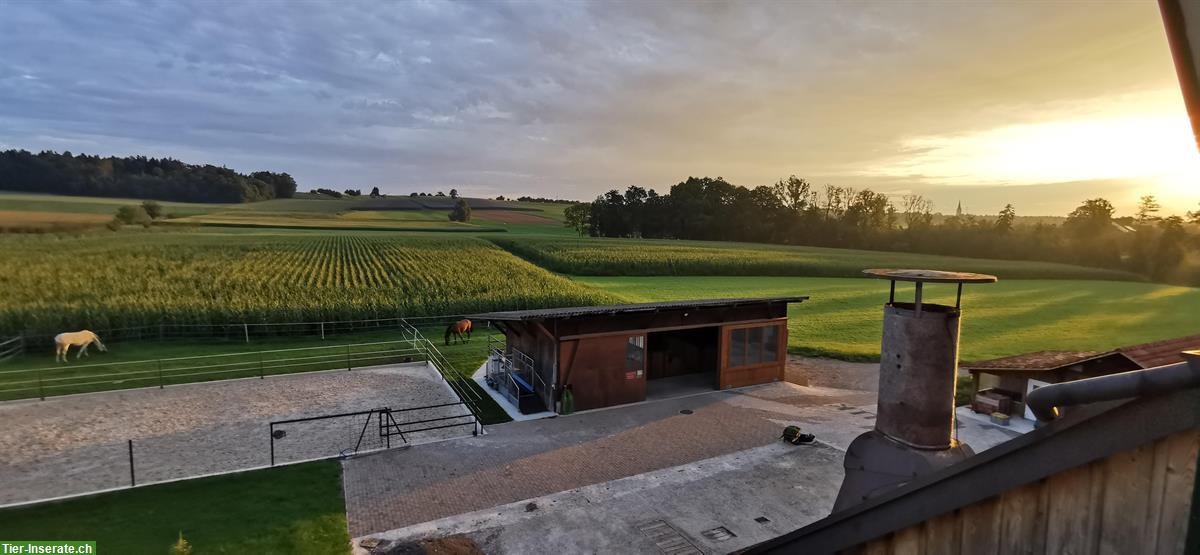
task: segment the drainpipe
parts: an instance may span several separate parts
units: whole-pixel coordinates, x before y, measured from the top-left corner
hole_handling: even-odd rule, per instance
[[[1104,401],[1110,401],[1165,393],[1176,390],[1200,386],[1200,350],[1183,352],[1186,362],[1045,386],[1035,390],[1028,395],[1026,404],[1040,422],[1052,421],[1062,415],[1059,408]]]

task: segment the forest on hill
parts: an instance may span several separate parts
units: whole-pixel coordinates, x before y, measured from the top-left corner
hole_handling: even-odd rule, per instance
[[[143,156],[105,157],[43,151],[36,154],[23,150],[0,151],[0,190],[19,191],[83,196],[120,197],[190,202],[237,203],[292,197],[296,190],[296,182],[289,174],[264,171],[242,174],[225,167],[189,164],[170,158],[150,158]]]
[[[1200,210],[1180,216],[1159,217],[1160,206],[1151,195],[1142,198],[1136,216],[1117,217],[1112,203],[1102,198],[1085,200],[1059,224],[1040,222],[1033,225],[1017,225],[1017,211],[1010,203],[996,216],[982,217],[964,214],[935,218],[931,202],[918,195],[905,195],[898,206],[886,194],[829,185],[820,190],[795,175],[769,186],[751,188],[733,185],[722,178],[690,178],[673,186],[665,195],[633,185],[623,192],[612,190],[593,201],[566,208],[566,224],[583,235],[598,236],[737,241],[908,252],[974,257],[1061,262],[1135,272],[1158,281],[1200,285],[1200,236],[1193,230],[1200,221]]]

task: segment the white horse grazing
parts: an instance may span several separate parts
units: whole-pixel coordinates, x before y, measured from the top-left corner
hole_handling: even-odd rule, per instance
[[[81,356],[87,355],[87,348],[94,342],[102,352],[107,351],[105,346],[96,334],[87,330],[75,332],[68,332],[59,334],[54,337],[56,348],[56,362],[61,361],[66,362],[69,349],[72,345],[81,347],[77,354],[77,359]]]

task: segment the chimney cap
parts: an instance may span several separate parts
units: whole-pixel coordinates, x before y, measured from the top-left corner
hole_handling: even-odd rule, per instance
[[[922,283],[990,283],[998,281],[997,277],[992,275],[975,273],[914,269],[867,269],[862,272],[869,277],[894,281],[904,281]]]

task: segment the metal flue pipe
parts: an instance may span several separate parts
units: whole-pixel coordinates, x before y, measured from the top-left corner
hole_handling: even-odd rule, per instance
[[[1154,368],[1138,370],[1044,386],[1029,393],[1026,400],[1027,405],[1039,421],[1051,421],[1061,416],[1059,408],[1104,401],[1110,401],[1164,393],[1180,389],[1200,386],[1200,351],[1184,353],[1189,361]]]

